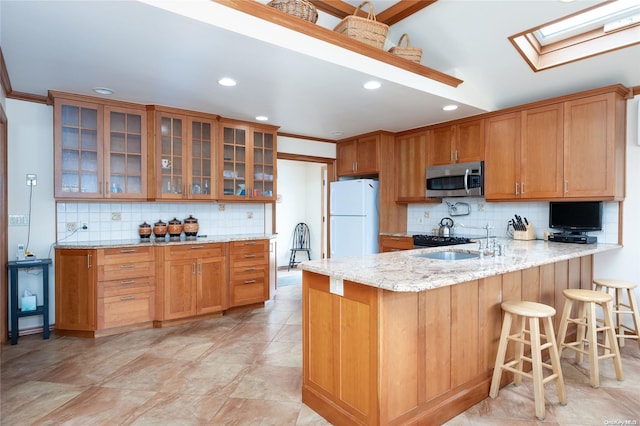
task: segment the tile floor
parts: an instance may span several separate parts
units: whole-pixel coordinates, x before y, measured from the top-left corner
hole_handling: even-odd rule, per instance
[[[329,425],[324,419],[301,403],[301,285],[290,285],[279,289],[273,302],[262,308],[186,325],[140,331],[97,339],[85,339],[53,336],[47,342],[40,335],[22,336],[16,346],[2,346],[0,386],[0,425],[122,425]],[[565,406],[558,405],[553,384],[546,384],[547,408],[546,425],[571,425],[640,424],[640,349],[631,341],[623,350],[624,382],[616,381],[610,361],[602,361],[601,388],[591,389],[583,366],[577,367],[563,360],[569,403]],[[535,424],[532,391],[527,381],[523,385],[503,387],[497,400],[486,399],[450,421],[446,425],[518,425]]]

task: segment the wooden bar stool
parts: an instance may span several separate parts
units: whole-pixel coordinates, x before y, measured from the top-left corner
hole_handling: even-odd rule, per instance
[[[558,342],[560,355],[565,347],[576,351],[576,363],[581,363],[583,354],[589,355],[590,382],[593,388],[599,387],[599,368],[598,363],[600,359],[613,358],[613,362],[617,380],[623,380],[623,375],[620,355],[612,322],[611,309],[612,295],[598,291],[583,289],[567,289],[562,292],[566,299],[559,329]],[[577,327],[576,340],[564,343],[569,323],[575,323]],[[602,308],[604,317],[604,326],[598,327],[596,315],[596,304]],[[574,301],[578,303],[578,315],[575,319],[570,317]],[[605,333],[604,345],[597,342],[597,334],[600,330]],[[604,348],[604,353],[600,356],[598,348]],[[585,342],[589,347],[585,351]]]
[[[521,381],[521,376],[532,378],[534,387],[535,415],[539,420],[543,420],[545,415],[544,384],[554,379],[559,400],[562,405],[566,405],[566,396],[558,349],[556,345],[554,330],[551,319],[556,313],[555,309],[543,304],[526,301],[515,301],[513,302],[502,302],[501,307],[505,314],[501,334],[489,395],[493,398],[497,397],[503,369],[514,373],[514,382],[517,386]],[[509,341],[515,342],[515,359],[505,363],[506,353]],[[542,352],[545,348],[549,350],[551,364],[543,363]],[[532,364],[532,373],[528,373],[523,370],[524,360]],[[531,357],[525,357],[524,352],[524,345],[529,345],[531,349]],[[517,321],[517,329],[514,334],[510,334],[514,316]],[[551,370],[552,374],[544,379],[543,372],[543,367]],[[539,320],[542,319],[545,334],[540,334]],[[529,330],[526,329],[526,318],[529,318]],[[545,339],[547,343],[541,344],[541,336]]]
[[[613,304],[612,313],[615,317],[615,329],[619,347],[624,347],[624,339],[636,339],[639,349],[640,345],[639,331],[640,329],[640,316],[634,290],[637,286],[636,284],[628,281],[604,278],[594,279],[595,291],[603,291],[612,295],[613,299]],[[633,328],[624,323],[624,315],[631,315],[631,319],[634,327]],[[624,293],[626,293],[628,304],[624,303]],[[631,333],[626,335],[625,330]]]

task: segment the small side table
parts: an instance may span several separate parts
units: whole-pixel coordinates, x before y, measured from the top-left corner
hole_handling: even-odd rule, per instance
[[[10,285],[10,300],[11,312],[10,316],[11,326],[11,345],[17,344],[18,336],[19,332],[18,327],[18,318],[39,315],[43,315],[43,339],[49,339],[49,265],[53,263],[51,259],[36,259],[30,260],[11,261],[7,262],[7,267],[9,271]],[[38,306],[32,311],[27,311],[23,312],[18,306],[18,280],[19,270],[29,268],[42,268],[43,296],[43,304]]]

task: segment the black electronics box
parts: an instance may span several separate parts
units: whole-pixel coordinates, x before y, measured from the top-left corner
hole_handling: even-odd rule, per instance
[[[558,242],[569,243],[588,244],[597,243],[597,236],[591,236],[580,234],[574,234],[554,233],[549,236],[549,241]]]

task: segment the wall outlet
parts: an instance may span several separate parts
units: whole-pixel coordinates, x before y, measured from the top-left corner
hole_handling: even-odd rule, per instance
[[[218,207],[218,211],[225,211],[225,205],[223,204],[219,204]]]
[[[247,219],[253,219],[254,215],[253,212],[247,212]]]
[[[477,209],[479,212],[483,212],[485,208],[484,204],[482,203],[478,203],[477,205]]]
[[[121,212],[112,212],[111,215],[111,220],[114,221],[121,221]]]
[[[424,214],[424,219],[428,219],[430,218],[430,214],[429,211],[425,211]]]
[[[418,225],[419,224],[423,224],[424,223],[424,219],[421,217],[420,216],[417,220]]]
[[[66,231],[68,232],[72,232],[76,231],[78,226],[77,223],[78,222],[67,222],[66,225]]]
[[[26,177],[26,185],[29,186],[36,186],[37,184],[37,175],[35,174],[27,174]]]
[[[88,227],[86,223],[83,223],[81,227],[80,228],[81,231],[87,231],[88,229]]]

